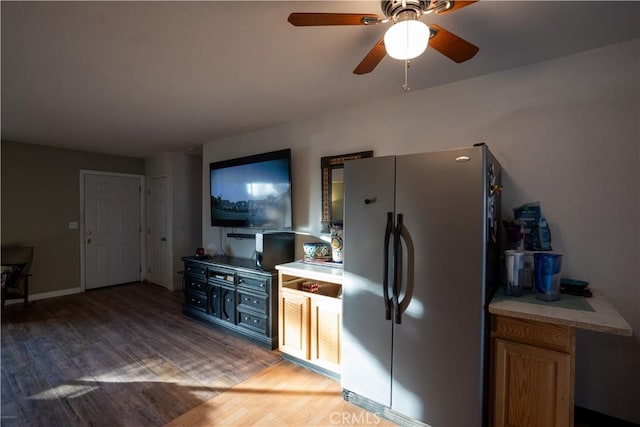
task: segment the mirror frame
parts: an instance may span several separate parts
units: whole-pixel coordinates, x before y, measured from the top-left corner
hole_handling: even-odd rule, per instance
[[[321,157],[321,162],[322,178],[321,182],[322,188],[322,205],[321,228],[321,233],[329,233],[332,224],[331,211],[331,193],[332,171],[335,169],[339,169],[344,167],[344,162],[348,160],[353,160],[363,158],[373,157],[373,152],[372,150],[333,156]]]

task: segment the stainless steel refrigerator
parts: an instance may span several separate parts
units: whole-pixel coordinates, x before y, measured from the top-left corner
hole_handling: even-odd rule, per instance
[[[500,165],[484,144],[473,147],[437,152],[346,161],[344,171],[345,188],[342,386],[345,399],[402,425],[428,425],[436,427],[468,427],[486,424],[486,411],[489,339],[487,306],[497,286],[499,269],[499,219]]]

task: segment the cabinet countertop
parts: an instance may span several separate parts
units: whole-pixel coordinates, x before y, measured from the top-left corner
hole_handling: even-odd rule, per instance
[[[586,300],[595,311],[584,311],[565,308],[550,305],[533,304],[519,301],[517,297],[508,297],[497,301],[495,297],[489,305],[489,313],[494,314],[561,325],[612,334],[627,336],[632,336],[632,328],[605,297],[599,291],[591,289],[593,296]]]
[[[297,261],[279,265],[274,268],[282,273],[296,276],[305,277],[310,279],[342,284],[343,270],[342,268],[312,264]]]
[[[261,270],[257,268],[255,260],[243,258],[222,256],[204,256],[200,257],[196,256],[186,256],[181,258],[183,262],[195,262],[210,265],[217,265],[234,269],[240,271],[244,271],[259,274],[270,274],[274,272],[271,270]]]

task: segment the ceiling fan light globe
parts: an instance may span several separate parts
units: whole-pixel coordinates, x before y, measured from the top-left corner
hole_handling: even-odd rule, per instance
[[[430,31],[428,26],[422,22],[417,20],[405,20],[395,24],[389,28],[385,34],[384,39],[386,51],[388,55],[395,59],[402,60],[406,60],[414,58],[420,55],[426,50],[430,35]]]

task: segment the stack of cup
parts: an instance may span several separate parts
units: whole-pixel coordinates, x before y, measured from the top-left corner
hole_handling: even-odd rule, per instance
[[[507,279],[505,287],[505,294],[512,296],[520,296],[523,294],[524,280],[524,253],[513,250],[506,250],[505,255],[506,273]]]

